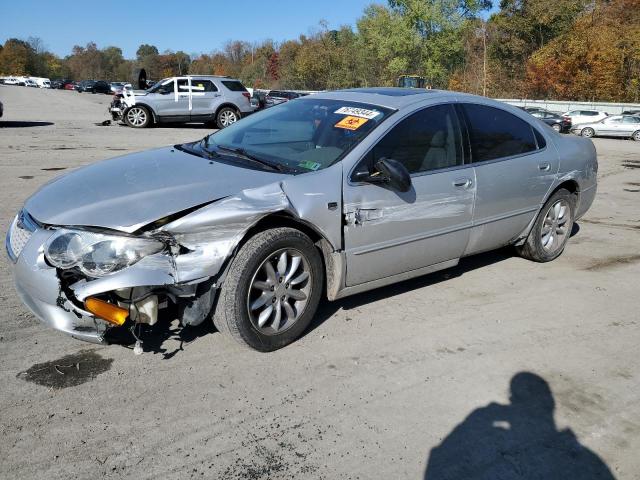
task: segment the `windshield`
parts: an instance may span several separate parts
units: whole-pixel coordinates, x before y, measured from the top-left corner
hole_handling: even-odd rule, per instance
[[[209,136],[205,141],[206,149],[212,152],[235,150],[288,170],[299,171],[316,171],[327,167],[339,160],[386,118],[391,114],[392,110],[374,105],[336,100],[318,99],[307,97],[282,104],[257,113]]]
[[[166,78],[156,83],[150,88],[148,90],[149,93],[154,93],[158,90],[165,85],[166,85],[173,82],[173,78]],[[171,90],[173,90],[173,87],[171,87]]]

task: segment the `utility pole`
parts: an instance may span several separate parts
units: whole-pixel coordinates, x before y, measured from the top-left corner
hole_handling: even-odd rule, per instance
[[[484,23],[482,28],[483,44],[483,96],[487,97],[486,96],[487,92],[486,86],[487,80],[487,63],[486,40],[486,23]]]

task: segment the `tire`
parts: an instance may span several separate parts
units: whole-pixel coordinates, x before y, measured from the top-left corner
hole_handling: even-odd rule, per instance
[[[541,210],[524,244],[516,247],[517,253],[524,258],[538,262],[549,262],[561,255],[571,234],[574,222],[576,202],[575,196],[565,189],[558,189],[547,201]]]
[[[219,129],[222,129],[238,121],[240,118],[238,111],[233,108],[229,107],[224,107],[217,112],[216,119],[216,124]]]
[[[587,138],[592,138],[595,134],[595,133],[594,129],[590,128],[585,128],[581,130],[581,136]]]
[[[633,133],[631,138],[636,141],[639,141],[640,143],[640,130],[637,131]]]
[[[560,133],[562,129],[561,125],[557,124],[553,124],[555,125],[552,125],[552,127],[556,132]]]
[[[145,128],[149,126],[152,122],[152,117],[150,111],[144,106],[135,105],[125,110],[123,117],[124,120],[127,125],[133,128]]]
[[[240,344],[262,352],[274,351],[295,341],[307,328],[314,316],[322,294],[323,270],[320,252],[305,234],[293,228],[274,228],[257,234],[244,244],[233,259],[219,295],[213,318],[216,328],[221,332],[229,335]],[[300,261],[294,260],[297,255]]]

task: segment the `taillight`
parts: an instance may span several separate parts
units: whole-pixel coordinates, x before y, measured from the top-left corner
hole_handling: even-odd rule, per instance
[[[246,92],[242,92],[242,95],[250,102],[251,95],[249,94],[251,93],[244,91]]]

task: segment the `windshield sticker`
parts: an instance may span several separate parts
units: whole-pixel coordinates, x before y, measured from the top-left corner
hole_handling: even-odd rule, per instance
[[[352,130],[357,130],[369,120],[361,117],[353,116],[347,116],[334,125],[334,127],[343,129]]]
[[[319,169],[321,166],[321,164],[316,162],[308,161],[303,161],[298,164],[298,166],[299,166],[306,169],[315,171]]]
[[[381,114],[377,111],[360,108],[352,107],[342,107],[334,112],[336,114],[340,114],[360,117],[368,119],[372,119]]]

